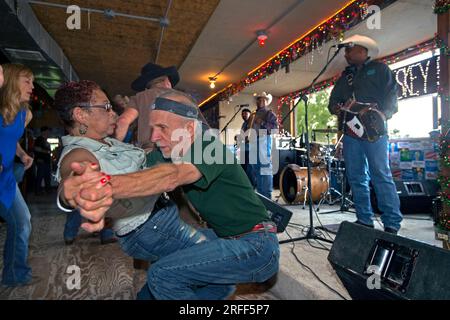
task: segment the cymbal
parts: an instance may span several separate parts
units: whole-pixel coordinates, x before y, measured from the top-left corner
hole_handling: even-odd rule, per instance
[[[333,128],[330,128],[326,129],[315,129],[311,130],[314,132],[321,133],[338,133],[338,130]]]

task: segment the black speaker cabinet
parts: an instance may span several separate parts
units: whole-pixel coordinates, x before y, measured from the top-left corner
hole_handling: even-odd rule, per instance
[[[407,214],[422,213],[432,213],[432,209],[433,199],[437,196],[439,187],[435,181],[421,180],[416,181],[395,181],[397,192],[399,196],[401,207],[401,212]],[[375,212],[381,213],[378,207],[376,196],[372,186],[371,187],[371,196],[372,206]]]
[[[348,222],[343,222],[337,234],[328,258],[334,269],[353,299],[360,300],[398,299],[413,300],[450,300],[450,251],[420,242]]]

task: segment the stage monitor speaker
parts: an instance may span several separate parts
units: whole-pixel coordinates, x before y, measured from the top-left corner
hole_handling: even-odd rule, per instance
[[[437,196],[439,187],[437,183],[431,180],[427,181],[423,180],[418,180],[416,181],[395,181],[397,192],[399,196],[401,207],[401,212],[407,214],[428,213],[432,214],[432,207],[433,199]],[[371,199],[373,208],[376,213],[381,213],[378,207],[376,197],[371,186]]]
[[[288,210],[284,207],[262,195],[256,192],[258,196],[263,203],[269,215],[271,220],[276,223],[277,227],[277,233],[284,232],[292,216],[292,211]]]
[[[450,251],[427,244],[349,222],[342,222],[328,257],[330,262],[352,298],[358,300],[400,299],[409,300],[450,300]]]

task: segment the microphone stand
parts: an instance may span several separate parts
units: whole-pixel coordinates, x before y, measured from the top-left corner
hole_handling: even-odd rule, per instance
[[[280,244],[293,242],[296,241],[313,239],[331,243],[334,241],[318,236],[315,229],[313,219],[313,204],[311,182],[311,175],[310,152],[309,134],[308,123],[308,98],[306,94],[302,94],[298,102],[283,119],[282,124],[287,118],[296,108],[299,105],[300,101],[304,101],[305,107],[305,137],[307,164],[307,188],[306,193],[308,196],[310,225],[306,236],[289,239],[280,241]],[[333,61],[340,51],[342,47],[338,47],[338,48],[334,54],[308,88],[313,88],[317,81],[320,77],[326,70],[332,61]]]
[[[228,127],[235,118],[240,111],[243,107],[248,107],[248,105],[238,105],[239,109],[236,112],[224,127],[221,131],[220,134],[222,134]],[[225,145],[227,145],[227,136],[225,132]]]

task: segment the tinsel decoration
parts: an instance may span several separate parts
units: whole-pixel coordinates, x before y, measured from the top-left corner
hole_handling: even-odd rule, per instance
[[[436,0],[434,6],[434,13],[437,14],[444,14],[448,12],[450,8],[450,0]]]
[[[447,54],[448,56],[449,48],[445,44],[438,36],[432,39],[418,44],[410,47],[398,53],[377,60],[379,61],[388,64],[388,65],[393,64],[411,57],[431,50],[440,49],[442,54]],[[330,87],[334,85],[338,78],[337,77],[330,79],[326,80],[318,84],[313,88],[305,89],[293,92],[280,98],[279,101],[280,104],[286,104],[295,99],[305,94],[309,94],[321,91]]]
[[[382,8],[390,4],[391,0],[369,0],[363,1],[359,0],[350,4],[334,16],[328,19],[312,31],[283,50],[279,52],[273,57],[252,71],[242,80],[227,87],[218,93],[214,98],[218,100],[225,101],[230,97],[238,93],[254,82],[268,78],[272,74],[287,66],[294,61],[310,53],[312,57],[322,51],[324,43],[331,41],[338,42],[343,40],[344,33],[359,23],[370,17],[367,8],[372,5],[376,5]]]
[[[440,187],[441,191],[440,193],[442,201],[442,208],[437,220],[438,227],[448,231],[450,231],[450,156],[450,128],[447,123],[447,128],[444,132],[446,133],[441,136],[440,146],[441,168],[441,174],[438,180]]]

